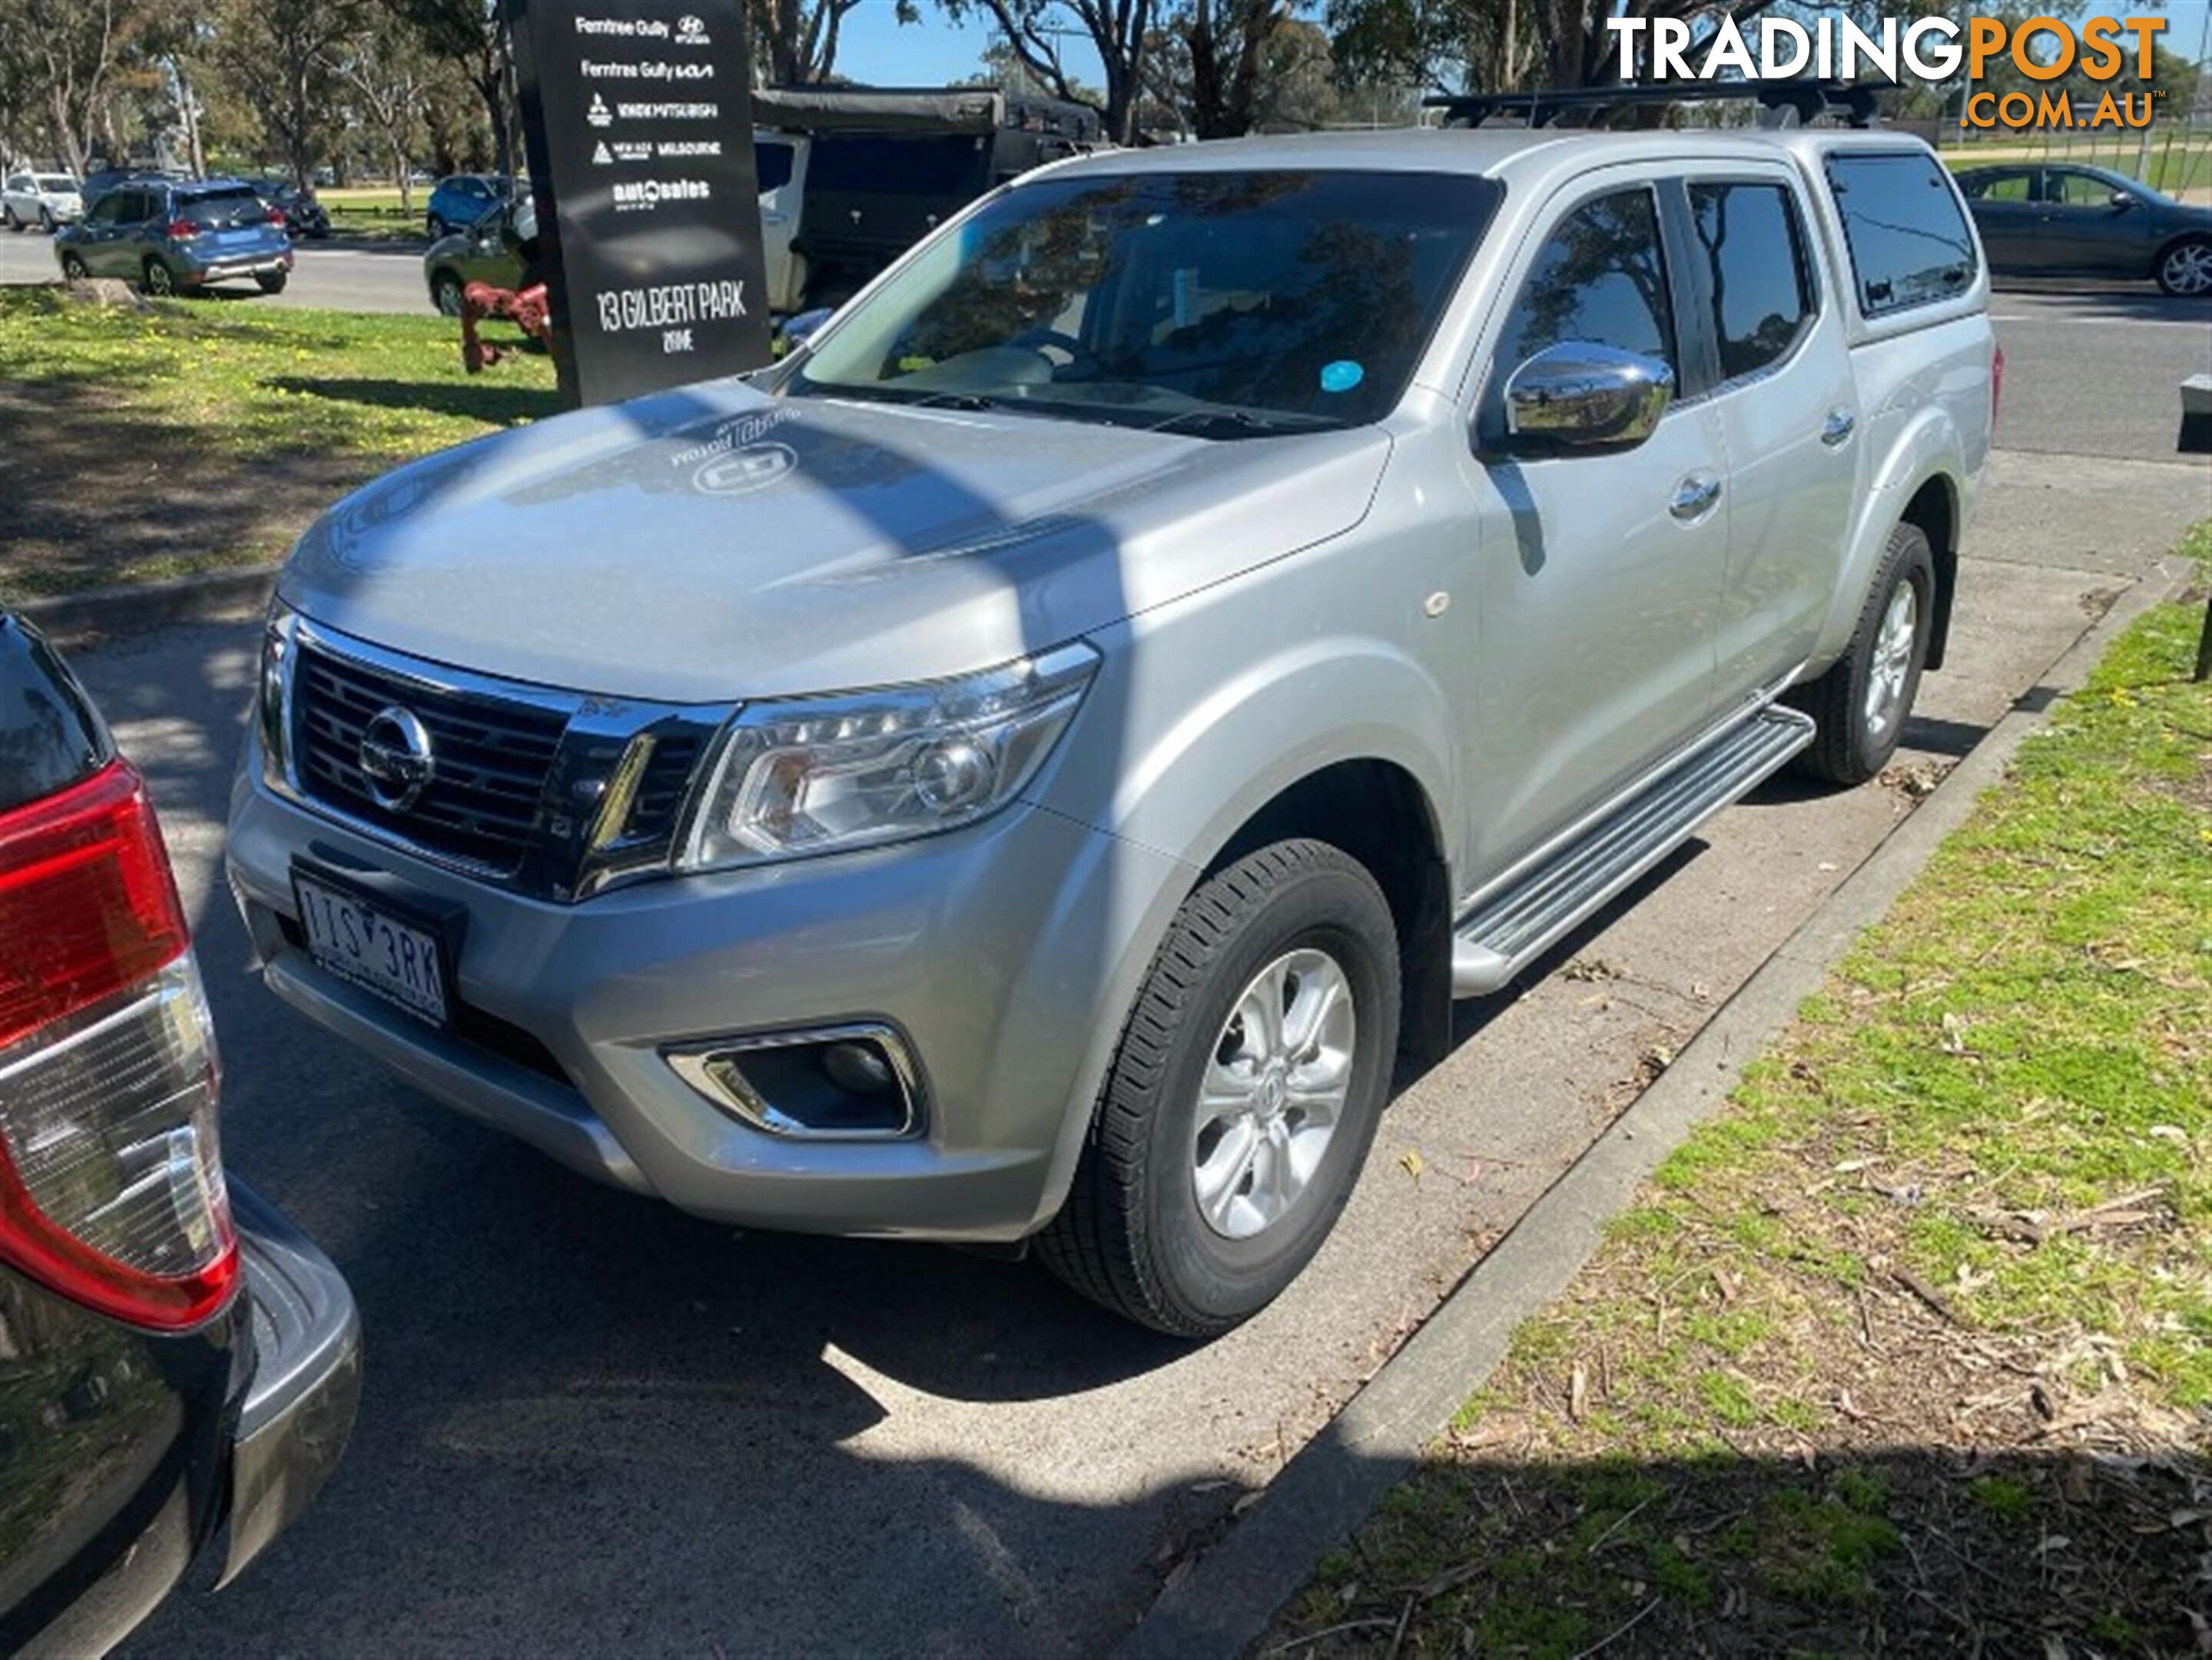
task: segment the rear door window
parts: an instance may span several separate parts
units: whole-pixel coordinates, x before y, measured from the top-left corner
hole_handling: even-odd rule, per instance
[[[1815,311],[1814,291],[1800,220],[1790,190],[1779,185],[1744,182],[1692,182],[1689,195],[1697,242],[1705,258],[1709,296],[1723,381],[1754,373],[1787,356],[1810,323]]]
[[[1529,271],[1500,340],[1494,363],[1502,378],[1549,346],[1570,341],[1596,343],[1657,359],[1678,368],[1668,277],[1655,198],[1649,188],[1638,187],[1598,197],[1577,208],[1553,229]]]
[[[1845,230],[1861,312],[1870,318],[1948,299],[1966,289],[1977,271],[1974,239],[1940,164],[1931,155],[1914,152],[1835,153],[1826,161],[1827,177]]]
[[[1970,179],[1961,180],[1962,187],[1970,198],[1994,202],[2027,203],[2032,198],[2034,173],[2031,168],[1977,174]]]

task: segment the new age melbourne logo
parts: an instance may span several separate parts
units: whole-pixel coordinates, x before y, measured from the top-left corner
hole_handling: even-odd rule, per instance
[[[1735,20],[1723,13],[1713,33],[1693,48],[1690,21],[1678,18],[1611,17],[1605,22],[1620,50],[1622,79],[1634,80],[1641,61],[1647,61],[1652,80],[1740,78],[1753,82],[1802,77],[1899,80],[1907,73],[1933,86],[1981,82],[1995,61],[2008,58],[2021,76],[2039,83],[2056,82],[2077,68],[2102,90],[2094,109],[2078,109],[2070,95],[2054,88],[2002,93],[1970,84],[1960,123],[1966,127],[2021,130],[2077,126],[2148,126],[2157,93],[2150,87],[2155,36],[2166,27],[2164,18],[2094,16],[2076,28],[2053,16],[2035,16],[2013,26],[1996,18],[1886,20],[1869,31],[1846,17],[1824,16],[1808,23],[1775,16],[1758,20],[1755,46]],[[2138,90],[2116,92],[2110,85],[2131,66]]]

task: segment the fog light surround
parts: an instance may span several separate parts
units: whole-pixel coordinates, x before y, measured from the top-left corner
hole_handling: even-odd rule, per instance
[[[673,1071],[710,1104],[750,1128],[785,1139],[816,1140],[889,1140],[916,1137],[923,1129],[925,1098],[918,1067],[902,1033],[886,1023],[856,1023],[733,1037],[664,1049],[662,1056]]]

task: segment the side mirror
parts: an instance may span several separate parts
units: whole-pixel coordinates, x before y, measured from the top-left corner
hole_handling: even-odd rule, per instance
[[[1544,349],[1522,364],[1507,380],[1504,395],[1506,432],[1513,447],[1542,449],[1550,447],[1620,449],[1642,444],[1656,429],[1674,395],[1675,377],[1670,366],[1656,359],[1592,342],[1568,341]]]
[[[2108,199],[2111,206],[2115,210],[2125,210],[2134,207],[2137,199],[2131,192],[2123,190],[2114,190]]]

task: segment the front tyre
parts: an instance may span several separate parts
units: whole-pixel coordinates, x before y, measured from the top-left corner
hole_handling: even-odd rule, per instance
[[[1850,642],[1838,661],[1819,678],[1793,690],[1787,700],[1813,717],[1818,727],[1815,739],[1799,757],[1799,769],[1832,783],[1851,787],[1876,776],[1893,758],[1915,699],[1928,651],[1935,596],[1935,568],[1929,542],[1919,526],[1901,523],[1891,532],[1876,578]]]
[[[1038,1239],[1040,1258],[1069,1286],[1127,1317],[1174,1335],[1212,1336],[1259,1311],[1290,1285],[1317,1250],[1347,1201],[1376,1130],[1391,1075],[1400,1017],[1399,952],[1391,909],[1371,874],[1343,852],[1321,842],[1293,839],[1261,848],[1208,879],[1182,904],[1141,988],[1115,1055],[1066,1205]]]

